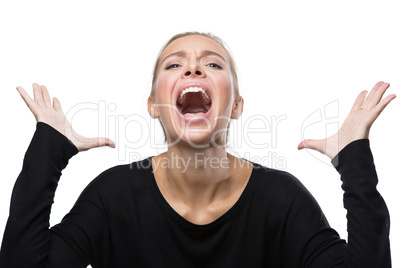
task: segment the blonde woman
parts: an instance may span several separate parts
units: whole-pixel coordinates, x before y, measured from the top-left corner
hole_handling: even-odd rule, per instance
[[[148,110],[152,118],[160,120],[168,145],[167,152],[132,163],[114,167],[103,172],[87,186],[72,209],[59,224],[49,228],[49,214],[59,178],[69,159],[78,152],[105,145],[114,147],[114,142],[106,138],[86,138],[75,132],[65,117],[58,98],[51,99],[45,86],[33,84],[34,101],[21,86],[16,88],[37,120],[37,128],[24,159],[24,164],[13,191],[9,216],[1,250],[0,267],[85,267],[90,264],[94,267],[344,267],[390,267],[389,228],[389,216],[386,204],[376,189],[377,177],[368,141],[370,127],[381,112],[396,95],[382,96],[390,85],[379,81],[367,96],[367,90],[359,94],[348,116],[338,132],[325,140],[305,140],[299,144],[299,149],[308,148],[317,150],[331,158],[343,181],[344,205],[348,212],[348,244],[330,227],[318,204],[305,187],[289,173],[265,167],[229,154],[226,149],[227,131],[230,120],[239,118],[243,110],[243,99],[239,93],[236,70],[232,57],[220,39],[210,34],[191,32],[174,36],[162,49],[155,65],[151,94],[148,100]]]

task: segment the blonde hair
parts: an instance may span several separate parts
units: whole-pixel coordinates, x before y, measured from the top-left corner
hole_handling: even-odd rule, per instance
[[[163,46],[158,55],[154,66],[152,82],[152,86],[150,96],[153,97],[155,93],[155,86],[156,80],[158,73],[158,69],[160,62],[160,58],[163,52],[169,44],[178,39],[185,36],[194,35],[198,35],[206,37],[218,43],[224,50],[227,53],[229,62],[230,71],[232,75],[233,81],[232,79],[235,97],[239,96],[239,90],[237,70],[235,62],[231,53],[227,46],[222,39],[216,36],[211,33],[206,33],[194,31],[190,32],[186,32],[177,34],[170,38],[167,43]],[[165,138],[165,143],[167,140],[167,135],[165,130],[160,120],[159,119]],[[231,123],[229,121],[228,130]],[[226,142],[228,136],[226,134]]]

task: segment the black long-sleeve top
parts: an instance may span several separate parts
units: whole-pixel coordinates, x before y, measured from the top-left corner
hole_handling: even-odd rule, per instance
[[[177,213],[164,198],[157,186],[152,170],[151,157],[130,164],[116,166],[103,172],[86,187],[71,210],[59,224],[49,228],[49,215],[58,181],[70,158],[79,151],[67,138],[47,124],[39,122],[24,159],[22,170],[15,184],[11,200],[10,212],[0,252],[0,267],[85,267],[90,264],[94,267],[303,267],[390,267],[389,215],[385,202],[376,189],[377,177],[368,139],[358,140],[346,146],[335,158],[339,161],[335,166],[341,175],[344,192],[344,205],[347,210],[348,243],[338,237],[337,232],[331,229],[317,202],[303,185],[290,173],[268,168],[253,162],[253,171],[246,187],[237,202],[223,215],[209,224],[199,225],[191,223]]]

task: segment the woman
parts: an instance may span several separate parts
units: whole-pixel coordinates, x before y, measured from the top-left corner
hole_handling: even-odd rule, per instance
[[[231,56],[219,38],[206,34],[192,32],[174,36],[162,50],[155,65],[152,91],[148,101],[148,110],[151,116],[160,120],[168,143],[168,152],[126,165],[120,165],[105,171],[87,186],[72,209],[59,224],[49,229],[49,214],[58,180],[69,159],[78,152],[105,145],[114,147],[114,142],[106,138],[86,138],[76,133],[66,119],[58,99],[54,98],[52,103],[46,87],[33,84],[34,100],[20,87],[16,88],[37,119],[37,129],[25,156],[23,169],[14,187],[9,217],[1,250],[0,267],[84,267],[89,264],[97,267],[390,267],[389,230],[389,216],[385,203],[376,189],[377,178],[368,140],[370,126],[395,95],[381,99],[389,84],[381,82],[377,83],[366,98],[367,90],[359,94],[347,118],[338,133],[324,140],[305,140],[297,147],[315,149],[329,156],[340,173],[343,183],[345,207],[348,211],[348,244],[329,226],[318,204],[298,180],[288,173],[272,169],[235,157],[226,151],[227,130],[230,120],[238,118],[243,111],[243,100],[238,91],[236,70]]]

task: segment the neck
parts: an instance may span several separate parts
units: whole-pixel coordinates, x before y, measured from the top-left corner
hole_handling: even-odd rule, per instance
[[[158,184],[169,191],[175,199],[185,202],[191,207],[204,206],[210,204],[219,199],[227,198],[231,192],[231,188],[235,187],[236,171],[241,170],[242,165],[247,165],[246,161],[241,160],[226,152],[226,148],[218,148],[214,146],[201,149],[176,144],[168,148],[168,151],[153,159],[153,168],[155,173],[161,179]]]

